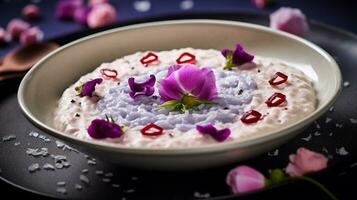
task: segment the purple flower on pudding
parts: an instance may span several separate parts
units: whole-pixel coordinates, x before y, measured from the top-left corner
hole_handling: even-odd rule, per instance
[[[254,56],[246,52],[243,48],[239,43],[236,44],[236,48],[234,51],[229,49],[224,49],[221,51],[222,55],[226,58],[225,69],[232,69],[232,67],[234,67],[242,65],[246,63],[252,62],[254,58]]]
[[[112,118],[108,118],[107,116],[107,120],[99,119],[94,119],[91,123],[87,130],[88,134],[93,138],[97,139],[112,138],[117,138],[122,136],[123,134],[123,132],[121,128],[117,123],[116,125],[114,121]]]
[[[76,10],[77,9],[83,5],[83,1],[81,0],[60,0],[57,5],[55,14],[58,18],[63,19],[72,19],[74,18],[74,14]]]
[[[156,81],[156,77],[154,75],[150,75],[150,78],[147,80],[141,83],[135,83],[135,78],[132,77],[128,79],[128,83],[131,90],[131,91],[129,94],[131,98],[134,98],[140,95],[150,96],[153,95],[153,94],[155,90],[154,86]]]
[[[173,65],[169,67],[168,72],[165,78],[160,81],[159,93],[161,97],[162,107],[171,107],[175,110],[185,110],[204,103],[212,103],[211,101],[217,97],[217,92],[215,76],[213,71],[209,68],[200,68],[192,64],[185,64],[181,65]]]
[[[95,91],[95,87],[97,84],[101,84],[103,80],[102,78],[96,78],[98,79],[91,80],[87,82],[82,85],[76,87],[75,89],[79,94],[79,95],[83,97],[85,96],[89,96],[91,97],[93,92]]]
[[[308,24],[307,24],[305,15],[300,11],[302,10],[292,8],[282,7],[270,15],[270,26],[271,28],[276,29],[300,36],[304,36],[308,31],[309,29]]]
[[[221,142],[227,139],[231,133],[230,129],[228,128],[223,129],[219,130],[217,130],[212,124],[208,124],[206,125],[196,125],[196,130],[200,132],[200,133],[207,134],[211,135],[216,141]]]

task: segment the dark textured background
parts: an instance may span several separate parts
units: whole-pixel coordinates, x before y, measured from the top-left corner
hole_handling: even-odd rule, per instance
[[[169,14],[195,13],[208,12],[228,12],[232,13],[247,12],[268,13],[282,6],[298,7],[303,10],[309,19],[316,20],[357,33],[357,13],[353,4],[347,0],[333,1],[315,0],[311,1],[305,0],[280,0],[274,5],[264,10],[256,9],[246,0],[221,0],[217,1],[201,0],[195,0],[193,9],[188,11],[181,11],[179,7],[180,0],[151,0],[152,6],[151,11],[144,13],[139,13],[134,10],[132,5],[134,1],[125,1],[117,0],[112,2],[118,9],[118,20],[124,23],[129,20],[159,16]],[[204,172],[197,172],[169,174],[154,173],[150,176],[145,172],[137,172],[129,170],[122,170],[129,175],[121,175],[119,179],[130,179],[131,175],[136,174],[145,180],[138,182],[138,188],[147,188],[147,199],[165,199],[164,195],[173,199],[181,199],[194,198],[193,191],[199,191],[203,194],[209,192],[213,195],[229,194],[226,186],[222,185],[222,174],[234,166],[228,166],[221,169],[226,171],[213,170]],[[355,161],[356,152],[350,152],[349,156],[332,160],[332,166],[327,170],[313,176],[330,188],[343,199],[357,199],[353,189],[355,184],[351,183],[357,176],[356,168],[350,168]],[[339,100],[338,111],[333,114],[335,121],[346,124],[334,143],[322,144],[318,138],[309,142],[308,146],[320,152],[322,147],[326,146],[335,157],[334,148],[340,146],[344,143],[348,143],[347,150],[353,150],[351,140],[356,138],[353,134],[357,127],[348,125],[348,118],[353,117],[346,104],[352,104],[356,102],[348,99],[348,95],[355,96],[354,84],[343,93],[343,100]],[[305,198],[310,199],[314,197],[320,200],[327,197],[310,185],[302,182],[297,183],[280,186],[251,195],[245,196],[238,199],[269,199],[273,198],[280,199],[298,199]],[[86,28],[73,22],[59,21],[53,17],[53,11],[56,0],[43,0],[39,3],[43,12],[42,19],[30,23],[40,27],[45,33],[46,38],[56,37],[76,31],[86,30]],[[273,167],[283,167],[287,160],[287,155],[292,152],[286,149],[295,149],[303,143],[301,141],[282,146],[280,150],[279,158],[263,156],[246,162],[263,170]],[[317,40],[320,45],[342,61],[338,60],[339,64],[348,65],[345,70],[345,76],[352,80],[356,71],[351,68],[352,63],[344,59],[356,54],[355,48],[347,48],[351,44],[340,45],[344,48],[331,48],[328,40],[318,41],[318,34],[309,39]],[[5,85],[0,85],[3,92],[1,96],[0,118],[2,122],[17,116],[11,112],[18,112],[14,99],[7,99],[4,92],[16,90],[18,80]],[[9,1],[0,4],[0,26],[5,26],[9,19],[18,17],[21,9],[28,1],[15,0]],[[39,196],[20,190],[1,181],[0,190],[5,195],[19,196],[24,195],[28,198],[39,199]],[[7,46],[0,48],[0,55],[4,54],[18,44],[14,42]],[[328,133],[333,128],[335,123],[323,127],[322,132],[326,138]],[[9,156],[10,152],[6,152],[8,143],[1,143],[1,155]],[[132,199],[144,199],[145,195],[135,194]],[[169,187],[180,187],[182,184],[182,193],[174,189]],[[0,165],[9,165],[4,159],[0,159]],[[72,176],[73,174],[60,173],[59,176]],[[221,180],[217,187],[211,181]],[[316,129],[313,125],[308,132],[312,133]],[[204,177],[208,180],[199,180],[195,177]],[[175,180],[181,184],[168,184]],[[177,192],[173,194],[168,194],[169,190]],[[333,35],[328,35],[331,40],[335,39]],[[323,125],[324,117],[318,122]],[[353,52],[340,52],[347,49]],[[161,188],[163,196],[154,196],[160,194]],[[114,197],[107,193],[105,197]],[[303,134],[298,137],[303,137],[307,134]],[[11,108],[6,110],[1,110],[3,108]],[[119,195],[114,198],[121,199]],[[205,18],[208,14],[202,14]],[[121,172],[120,168],[115,170]],[[5,123],[0,125],[4,127]],[[177,176],[183,176],[178,179]],[[148,190],[152,190],[151,194]]]

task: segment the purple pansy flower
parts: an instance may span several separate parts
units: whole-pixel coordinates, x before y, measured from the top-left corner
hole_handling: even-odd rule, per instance
[[[154,86],[156,81],[156,77],[154,75],[150,75],[150,78],[147,80],[141,83],[135,83],[135,78],[132,77],[128,79],[128,83],[131,90],[131,91],[129,94],[131,98],[134,98],[140,95],[144,95],[149,96],[153,95],[153,94],[155,90]]]
[[[114,120],[107,117],[107,120],[99,119],[94,119],[91,123],[87,130],[88,134],[93,138],[97,139],[112,138],[117,138],[122,136],[123,134],[123,132],[120,126],[114,123]]]
[[[217,92],[215,76],[213,71],[209,68],[200,68],[192,64],[184,64],[182,65],[173,65],[169,67],[168,72],[165,78],[160,81],[159,93],[161,97],[162,107],[173,107],[174,109],[183,110],[196,106],[203,103],[213,103],[210,101],[217,97]]]
[[[83,97],[84,96],[89,96],[91,97],[93,92],[95,91],[95,87],[97,84],[101,84],[103,80],[102,78],[96,78],[98,79],[91,80],[87,82],[82,85],[75,88],[75,89],[79,94],[79,95]]]
[[[83,5],[83,1],[81,0],[61,0],[57,3],[55,15],[57,15],[55,16],[61,19],[74,19],[74,17],[75,11]]]
[[[200,132],[200,133],[207,134],[211,135],[216,141],[221,142],[227,139],[231,133],[230,129],[228,128],[223,129],[219,130],[217,130],[212,124],[208,124],[206,125],[196,125],[196,130]]]
[[[236,44],[236,48],[234,51],[229,49],[223,49],[221,52],[222,54],[226,59],[225,69],[230,69],[233,67],[239,66],[252,61],[254,58],[254,56],[246,52],[243,48],[239,43]]]

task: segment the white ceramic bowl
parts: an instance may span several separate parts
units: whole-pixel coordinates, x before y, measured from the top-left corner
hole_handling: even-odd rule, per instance
[[[86,37],[63,46],[40,61],[28,72],[22,81],[18,93],[19,103],[24,113],[29,120],[44,131],[75,145],[83,151],[122,165],[150,169],[186,169],[205,168],[240,161],[270,150],[292,138],[320,116],[332,105],[341,90],[341,73],[336,63],[329,54],[317,46],[301,38],[265,27],[251,24],[230,21],[210,20],[180,20],[178,21],[167,21],[141,24],[118,28]],[[275,57],[295,64],[313,80],[318,100],[317,108],[313,113],[298,121],[282,129],[266,135],[242,142],[238,141],[222,143],[200,147],[180,149],[151,149],[122,147],[115,144],[92,140],[82,140],[55,129],[53,125],[53,112],[63,91],[83,75],[93,70],[103,62],[110,62],[117,58],[140,51],[151,50],[156,51],[187,47],[221,49],[225,47],[230,47],[237,42],[241,43],[250,53],[268,57]]]

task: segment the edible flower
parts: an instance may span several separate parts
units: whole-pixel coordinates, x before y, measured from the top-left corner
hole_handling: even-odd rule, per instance
[[[251,0],[251,1],[256,7],[261,9],[262,8],[267,7],[265,6],[269,5],[273,3],[273,0]]]
[[[227,174],[226,181],[227,184],[231,189],[234,194],[242,194],[242,193],[255,191],[267,187],[287,181],[295,180],[299,180],[306,181],[316,186],[328,195],[332,199],[337,200],[338,198],[331,193],[327,188],[317,181],[307,176],[303,175],[310,172],[316,172],[325,168],[327,164],[327,158],[321,154],[311,151],[302,147],[297,150],[297,154],[290,155],[290,161],[294,160],[294,164],[290,163],[289,164],[286,170],[286,173],[280,168],[269,170],[268,177],[264,177],[262,173],[251,167],[245,165],[239,166],[233,169]],[[299,167],[295,166],[299,164]]]
[[[93,92],[95,91],[95,87],[97,84],[101,84],[103,80],[102,78],[97,78],[93,80],[91,80],[87,82],[82,85],[76,87],[75,89],[78,93],[78,95],[82,97],[86,96],[90,96],[91,97]]]
[[[162,102],[161,107],[170,107],[174,110],[179,111],[184,111],[187,109],[197,106],[201,104],[207,104],[214,103],[211,101],[217,97],[217,92],[215,76],[213,71],[209,68],[199,68],[192,64],[187,64],[183,65],[173,65],[169,67],[167,73],[166,78],[160,80],[159,93]]]
[[[196,130],[204,134],[208,134],[216,140],[216,141],[221,142],[222,142],[228,138],[231,133],[231,130],[229,128],[225,128],[220,130],[217,130],[212,124],[208,124],[206,125],[196,125]]]
[[[40,13],[40,9],[37,5],[33,4],[29,4],[25,6],[22,10],[22,15],[30,19],[34,19],[39,17]]]
[[[286,7],[282,7],[270,15],[270,26],[271,28],[283,31],[300,36],[302,36],[306,35],[309,29],[308,24],[307,24],[305,15],[298,9]]]
[[[94,119],[91,123],[87,130],[88,134],[93,138],[97,139],[112,138],[117,138],[122,136],[123,134],[122,128],[117,124],[115,123],[113,119],[106,116],[106,120],[102,119]]]
[[[322,154],[311,151],[309,149],[303,148],[299,148],[296,153],[297,154],[293,154],[289,155],[289,158],[290,162],[286,168],[286,173],[290,175],[291,176],[300,176],[309,173],[318,171],[323,169],[327,167],[327,165],[328,159],[323,155]]]
[[[86,25],[87,23],[88,16],[91,11],[92,11],[92,7],[88,6],[81,6],[77,8],[74,13],[73,17],[75,21]]]
[[[10,21],[7,26],[7,31],[12,37],[13,38],[18,38],[21,34],[21,33],[30,28],[30,24],[20,19],[16,19],[16,18]]]
[[[244,193],[261,189],[265,187],[265,178],[263,174],[251,167],[244,165],[235,168],[230,171],[229,172],[226,178],[226,182],[230,187],[233,193],[238,194]]]
[[[57,2],[55,14],[59,19],[65,19],[70,20],[74,19],[74,14],[77,9],[83,5],[83,1],[81,0],[61,0]]]
[[[43,40],[44,35],[42,31],[37,27],[32,27],[22,32],[20,36],[20,43],[23,45],[28,45],[37,43]]]
[[[145,126],[145,127],[140,130],[143,135],[148,136],[158,136],[163,134],[163,128],[153,123],[149,123],[149,124]]]
[[[246,63],[252,62],[252,61],[254,58],[254,56],[246,52],[243,48],[239,43],[236,44],[236,48],[234,51],[229,49],[224,49],[221,51],[222,55],[226,58],[226,61],[224,69],[226,69],[230,70],[234,67],[236,67],[242,65]]]
[[[115,7],[108,3],[102,3],[100,4],[95,4],[92,9],[89,13],[87,19],[87,25],[91,28],[95,28],[99,27],[115,22],[117,13]]]
[[[153,95],[153,94],[155,90],[154,86],[156,81],[156,77],[154,75],[150,75],[150,78],[145,81],[141,83],[135,83],[135,78],[132,77],[128,79],[128,83],[131,90],[130,94],[129,92],[130,97],[134,99],[136,97],[140,95],[150,96]]]

